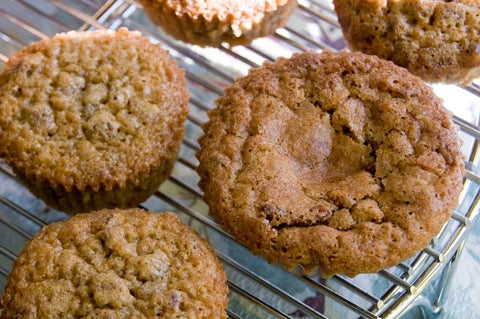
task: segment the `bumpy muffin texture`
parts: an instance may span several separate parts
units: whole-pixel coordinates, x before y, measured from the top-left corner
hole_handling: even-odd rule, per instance
[[[239,241],[272,263],[281,262],[288,270],[300,265],[307,274],[318,270],[324,278],[340,272],[354,277],[357,273],[372,272],[392,266],[426,246],[448,219],[462,189],[463,162],[457,130],[439,98],[417,77],[390,62],[360,53],[343,53],[326,52],[297,54],[290,59],[281,58],[275,63],[266,63],[260,68],[251,70],[247,76],[236,80],[217,101],[217,108],[209,113],[209,120],[203,127],[205,134],[200,140],[201,149],[198,153],[200,184],[212,216]]]
[[[138,209],[124,210],[103,210],[75,216],[68,220],[50,225],[41,230],[26,246],[16,260],[0,303],[2,309],[1,318],[192,318],[226,318],[227,294],[226,276],[219,261],[208,244],[189,227],[181,222],[175,214],[149,212]]]
[[[174,37],[185,42],[205,46],[219,46],[222,42],[227,42],[232,45],[239,45],[248,44],[256,38],[273,34],[277,28],[283,26],[294,11],[297,5],[297,0],[250,0],[246,1],[230,0],[187,1],[169,0],[141,0],[144,10],[153,22],[160,26],[168,33]]]
[[[439,82],[467,84],[480,75],[480,2],[476,0],[440,1],[435,0],[334,0],[335,8],[345,38],[351,49],[377,55],[406,68],[411,72],[430,82]]]
[[[71,214],[104,208],[136,206],[150,196],[170,173],[180,145],[184,130],[184,123],[188,110],[188,93],[183,72],[160,46],[151,43],[138,33],[123,28],[118,31],[68,32],[33,44],[11,56],[0,78],[0,154],[36,196],[41,198],[49,205]]]

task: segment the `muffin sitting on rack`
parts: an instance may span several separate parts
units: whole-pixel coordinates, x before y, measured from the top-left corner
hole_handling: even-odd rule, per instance
[[[53,207],[71,214],[104,208],[135,206],[148,198],[171,172],[184,132],[184,123],[188,110],[188,94],[184,73],[159,45],[150,43],[148,39],[135,32],[123,28],[117,31],[69,32],[32,44],[10,57],[0,78],[0,154],[32,192]]]
[[[1,318],[176,318],[226,318],[227,296],[228,290],[225,273],[220,262],[206,241],[188,226],[183,224],[175,214],[149,212],[138,209],[123,210],[115,209],[77,215],[67,220],[46,226],[28,243],[15,262],[7,283],[4,295],[0,300]]]
[[[224,42],[234,45],[243,45],[248,44],[256,38],[266,36],[274,33],[276,29],[283,26],[294,11],[297,5],[297,0],[249,0],[245,1],[233,0],[180,1],[170,0],[140,0],[144,10],[151,20],[172,36],[182,41],[203,46],[218,46]]]
[[[346,41],[351,49],[378,56],[392,61],[429,82],[437,82],[456,83],[465,85],[480,76],[480,2],[469,0],[447,1],[423,0],[334,0],[335,7]]]
[[[455,207],[462,187],[463,161],[457,130],[442,102],[422,80],[390,62],[360,53],[326,52],[320,54],[312,52],[294,55],[291,59],[280,58],[276,63],[267,63],[234,82],[217,102],[217,107],[209,112],[209,120],[203,127],[205,134],[199,141],[202,150],[198,151],[200,183],[211,215],[239,241],[272,263],[280,263],[290,270],[300,266],[307,273],[319,272],[326,277],[339,273],[354,276],[360,273],[375,272],[394,265],[423,249],[441,229]]]

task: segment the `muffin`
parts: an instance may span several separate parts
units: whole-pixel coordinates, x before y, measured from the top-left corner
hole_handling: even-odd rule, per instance
[[[200,185],[212,216],[240,242],[272,263],[282,263],[287,270],[298,270],[327,277],[340,272],[349,276],[377,271],[395,265],[425,247],[441,229],[456,205],[462,188],[463,160],[457,130],[441,101],[422,80],[390,62],[368,55],[343,51],[339,53],[326,52],[320,53],[309,52],[295,55],[290,59],[281,58],[275,63],[266,62],[263,66],[236,80],[217,101],[217,107],[209,112],[209,121],[203,126],[204,136],[199,139],[201,149],[198,153]]]
[[[421,77],[426,81],[431,82],[457,83],[465,85],[480,76],[480,2],[469,0],[447,1],[421,0],[395,0],[391,1],[369,0],[334,0],[335,9],[346,40],[351,49],[373,54],[392,61],[396,64],[406,68],[412,73]]]
[[[104,208],[133,207],[147,199],[170,174],[182,140],[188,107],[188,94],[184,73],[159,45],[150,43],[148,39],[135,32],[122,28],[117,31],[107,30],[63,33],[30,45],[10,57],[0,78],[0,153],[32,193],[44,200],[48,205],[71,214]]]
[[[189,227],[183,224],[174,213],[156,213],[139,209],[119,210],[121,209],[97,211],[85,214],[79,214],[67,220],[46,226],[28,243],[15,262],[0,304],[2,309],[1,318],[62,318],[66,317],[89,318],[226,318],[227,292],[226,277],[221,264],[209,244]]]
[[[297,0],[250,0],[246,1],[230,0],[223,1],[215,0],[200,1],[140,0],[146,13],[152,21],[173,37],[185,42],[202,46],[218,46],[225,41],[232,45],[245,45],[250,43],[256,38],[270,35],[285,24],[296,8]]]

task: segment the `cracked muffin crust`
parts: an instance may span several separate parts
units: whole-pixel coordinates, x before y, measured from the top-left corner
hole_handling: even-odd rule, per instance
[[[235,81],[217,101],[217,108],[209,112],[209,121],[203,126],[204,136],[199,139],[201,149],[198,153],[200,182],[211,215],[240,242],[272,263],[281,262],[289,271],[299,265],[308,273],[318,271],[324,278],[339,273],[354,276],[359,273],[372,272],[395,265],[426,246],[448,219],[457,202],[462,187],[463,161],[457,130],[441,101],[422,80],[390,62],[360,53],[334,53],[326,51],[320,54],[312,52],[294,55],[291,59],[280,58],[276,63],[267,63]]]
[[[437,82],[456,83],[465,85],[480,76],[480,2],[475,0],[460,0],[456,1],[434,0],[391,0],[387,1],[375,0],[334,0],[335,8],[345,39],[351,49],[373,54],[389,60],[430,82]]]
[[[84,318],[226,318],[227,296],[228,290],[225,273],[215,253],[195,231],[182,223],[175,213],[158,213],[137,209],[123,210],[118,209],[98,211],[86,214],[79,214],[67,220],[46,226],[28,243],[16,260],[0,303],[2,310],[1,318],[63,318],[67,317]]]
[[[146,13],[152,21],[173,37],[185,42],[203,46],[218,46],[225,41],[232,45],[245,45],[260,37],[264,37],[274,33],[276,29],[283,26],[297,7],[297,0],[250,0],[246,1],[232,0],[183,1],[173,0],[140,0]]]
[[[135,32],[122,28],[117,31],[69,32],[33,44],[11,56],[0,78],[0,154],[35,195],[43,199],[48,205],[71,214],[106,208],[136,206],[150,196],[170,173],[182,139],[188,107],[188,93],[183,72],[159,45],[150,43],[148,39]]]

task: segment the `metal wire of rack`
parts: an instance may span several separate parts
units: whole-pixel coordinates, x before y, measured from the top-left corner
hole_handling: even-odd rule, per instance
[[[463,150],[466,156],[467,172],[459,204],[439,236],[432,241],[431,245],[410,259],[390,269],[374,274],[360,275],[354,278],[337,275],[327,280],[289,273],[276,266],[268,265],[262,258],[254,256],[244,247],[240,245],[214,221],[208,215],[208,209],[202,201],[195,168],[198,163],[194,155],[199,147],[196,140],[202,133],[200,125],[207,120],[206,111],[214,107],[214,101],[236,77],[246,74],[249,68],[259,66],[264,61],[306,50],[338,50],[345,47],[331,3],[326,0],[299,0],[299,7],[287,25],[272,36],[254,41],[253,45],[231,48],[226,45],[216,48],[203,49],[178,42],[167,36],[150,22],[136,0],[105,0],[61,1],[9,0],[0,2],[0,69],[5,65],[9,55],[30,43],[59,32],[105,28],[117,29],[121,26],[140,31],[154,42],[160,42],[187,72],[187,80],[191,94],[190,109],[183,144],[173,174],[143,206],[156,211],[173,210],[211,243],[227,271],[230,291],[228,313],[231,318],[300,318],[304,317],[325,318],[397,318],[414,307],[420,306],[432,315],[440,309],[444,290],[447,286],[466,238],[478,213],[480,205],[480,173],[478,167],[480,155],[480,127],[454,112],[454,120],[459,126],[464,143]],[[16,255],[28,240],[45,225],[69,217],[64,214],[48,208],[23,187],[9,168],[2,162],[0,166],[0,289],[2,292]],[[468,95],[476,104],[480,103],[480,85],[473,84],[462,88],[450,88],[460,95]],[[429,299],[421,293],[433,285],[439,286],[434,297]]]

